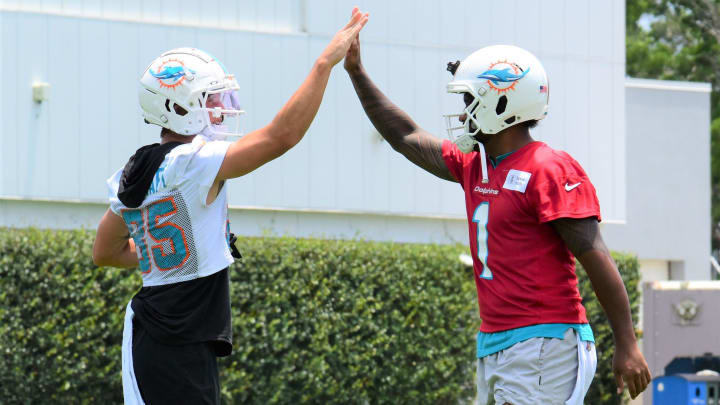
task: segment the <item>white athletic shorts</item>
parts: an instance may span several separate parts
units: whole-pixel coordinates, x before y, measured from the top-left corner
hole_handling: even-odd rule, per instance
[[[140,393],[134,371],[132,346],[133,336],[133,325],[132,321],[134,313],[129,302],[126,308],[126,312],[124,320],[123,338],[122,345],[122,375],[124,402],[127,405],[145,405]]]
[[[501,405],[508,403],[515,405],[581,405],[595,373],[597,362],[595,346],[592,342],[582,342],[574,329],[570,328],[564,333],[564,339],[544,338],[533,338],[518,343],[497,353],[478,359],[477,366],[477,405]]]

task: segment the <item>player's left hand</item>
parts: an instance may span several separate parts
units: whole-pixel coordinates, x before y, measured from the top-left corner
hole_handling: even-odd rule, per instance
[[[648,366],[636,343],[625,346],[617,345],[613,359],[613,370],[618,388],[618,394],[620,394],[626,384],[632,399],[636,398],[641,392],[643,392],[652,379]]]

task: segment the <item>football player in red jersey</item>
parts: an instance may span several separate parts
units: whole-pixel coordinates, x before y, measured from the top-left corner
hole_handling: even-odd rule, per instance
[[[286,152],[302,139],[319,108],[333,67],[344,57],[353,39],[368,21],[368,15],[355,8],[347,25],[338,31],[318,58],[303,83],[270,123],[232,142],[223,141],[227,135],[240,135],[237,119],[244,112],[239,109],[236,80],[215,57],[198,49],[180,48],[166,52],[150,64],[140,80],[139,99],[145,123],[161,126],[161,142],[142,147],[108,181],[110,206],[99,224],[93,250],[93,260],[99,266],[140,267],[144,286],[127,305],[122,347],[122,378],[125,404],[220,404],[220,386],[216,357],[228,356],[232,349],[228,266],[233,262],[228,231],[226,181],[249,173]]]
[[[374,126],[394,149],[425,170],[443,179],[459,183],[464,190],[476,284],[482,323],[477,338],[477,404],[582,404],[597,366],[594,340],[577,287],[574,259],[578,259],[586,270],[599,300],[611,324],[615,343],[613,365],[619,393],[626,384],[633,399],[645,389],[651,379],[647,364],[637,345],[625,286],[599,232],[600,211],[595,189],[581,166],[570,156],[532,138],[529,131],[548,113],[548,81],[542,63],[530,53],[514,46],[490,46],[474,52],[463,61],[449,64],[453,79],[447,86],[449,92],[462,94],[466,107],[462,113],[448,117],[448,131],[454,141],[442,140],[425,131],[385,96],[369,78],[361,62],[359,38],[355,39],[343,63],[364,109]],[[453,127],[452,117],[457,117],[462,125]]]

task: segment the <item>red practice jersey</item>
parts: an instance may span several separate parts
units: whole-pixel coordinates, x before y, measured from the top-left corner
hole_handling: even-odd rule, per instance
[[[556,323],[588,323],[577,285],[574,257],[549,222],[559,218],[578,218],[595,217],[600,220],[600,211],[595,189],[581,166],[567,153],[554,150],[542,142],[533,142],[514,152],[498,163],[497,167],[488,166],[489,183],[482,184],[481,159],[478,152],[464,154],[452,142],[444,141],[443,156],[447,167],[464,189],[469,227],[470,241],[480,312],[482,332],[491,333],[537,324]]]

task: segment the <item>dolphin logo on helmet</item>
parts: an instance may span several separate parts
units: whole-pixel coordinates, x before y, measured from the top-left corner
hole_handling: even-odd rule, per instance
[[[484,72],[476,76],[477,78],[487,80],[487,84],[493,89],[500,93],[506,92],[510,90],[514,90],[517,82],[526,76],[530,70],[529,65],[524,71],[517,63],[508,62],[507,60],[503,60],[491,64]]]
[[[507,83],[516,81],[521,79],[528,73],[530,69],[528,69],[521,74],[522,75],[517,75],[510,72],[510,68],[508,67],[502,70],[498,69],[492,69],[488,70],[477,76],[477,78],[486,79],[492,81],[496,86],[501,82]]]
[[[156,73],[150,69],[150,74],[157,78],[161,80],[169,80],[171,79],[176,80],[186,75],[186,69],[182,66],[166,66],[160,71]],[[195,73],[191,69],[187,69],[191,73]]]
[[[173,89],[181,84],[186,78],[192,81],[192,76],[196,73],[191,69],[187,68],[181,60],[175,58],[171,58],[162,62],[158,67],[156,72],[151,69],[153,68],[148,69],[148,73],[153,77],[157,79],[161,87],[165,87]]]

